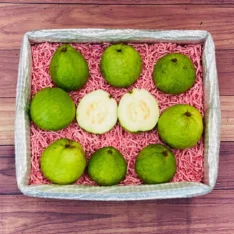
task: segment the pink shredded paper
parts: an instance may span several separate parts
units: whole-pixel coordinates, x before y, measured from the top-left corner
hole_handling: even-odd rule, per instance
[[[126,89],[113,88],[105,82],[100,72],[99,65],[101,56],[104,50],[109,44],[72,44],[73,47],[80,51],[88,62],[90,73],[90,77],[86,85],[80,90],[69,93],[76,105],[85,94],[97,89],[102,89],[108,92],[119,102],[121,96],[134,87],[146,89],[157,99],[161,113],[166,108],[172,105],[180,103],[186,103],[198,108],[204,116],[203,99],[203,86],[201,61],[202,49],[202,45],[189,45],[183,46],[170,43],[157,43],[155,44],[131,44],[141,55],[143,62],[143,68],[141,76],[134,85]],[[132,134],[127,132],[118,124],[110,131],[101,135],[90,134],[81,129],[75,119],[72,124],[67,128],[56,132],[49,132],[41,130],[31,123],[31,173],[30,184],[46,184],[50,183],[42,174],[40,170],[39,161],[42,151],[52,142],[60,138],[66,138],[74,140],[80,143],[86,152],[87,160],[94,151],[105,146],[112,146],[118,149],[122,153],[126,160],[128,165],[127,175],[124,181],[120,185],[137,185],[141,183],[134,170],[135,159],[140,150],[147,145],[157,143],[162,143],[159,138],[156,128],[151,131],[138,134]],[[171,52],[179,52],[189,56],[192,60],[196,69],[196,83],[190,90],[180,95],[168,95],[163,93],[156,88],[153,82],[152,77],[153,68],[158,59],[164,55]],[[198,182],[202,181],[203,175],[203,160],[204,150],[203,139],[201,139],[197,145],[191,149],[181,150],[173,150],[177,160],[177,171],[171,182],[189,181]],[[49,65],[53,54],[60,44],[56,43],[40,43],[32,46],[32,57],[33,61],[32,74],[32,97],[41,89],[47,87],[54,87],[49,74]],[[96,185],[85,173],[76,183],[79,184]]]

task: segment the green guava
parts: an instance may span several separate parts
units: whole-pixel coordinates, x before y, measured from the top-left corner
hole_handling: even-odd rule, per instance
[[[159,144],[151,144],[141,150],[137,157],[135,165],[135,170],[138,176],[144,183],[149,184],[164,183],[170,181],[173,177],[176,172],[176,159],[173,153],[167,148],[163,145]]]
[[[186,91],[192,87],[194,85],[196,77],[196,72],[192,61],[189,57],[182,54],[176,53],[171,53],[166,55],[159,59],[157,63],[155,64],[153,74],[153,78],[154,82],[158,89],[159,89],[163,92],[169,94],[180,94]]]
[[[86,165],[86,160],[85,153],[81,145],[74,141],[64,138],[57,140],[50,144],[43,152],[40,159],[40,167],[43,174],[47,179],[54,183],[63,185],[67,184],[71,184],[78,180],[84,172]]]
[[[92,155],[88,163],[88,173],[91,178],[98,184],[104,186],[114,185],[119,183],[120,182],[125,178],[127,170],[127,164],[124,158],[120,152],[116,149],[113,147],[106,147],[98,149],[96,152],[95,151]]]
[[[132,46],[121,44],[115,44],[117,45],[112,45],[107,48],[104,52],[101,58],[100,69],[101,67],[101,72],[105,80],[111,85],[115,87],[128,87],[132,85],[139,77],[141,73],[142,69],[142,62],[141,58],[139,54]]]
[[[79,52],[70,45],[68,44],[64,44],[66,45],[61,45],[56,51],[53,56],[49,68],[51,77],[54,83],[59,87],[67,91],[70,91],[77,90],[83,87],[87,81],[89,76],[89,70],[87,62],[81,53]]]
[[[106,132],[107,132],[113,128],[117,121],[117,103],[115,99],[111,98],[110,94],[107,92],[103,90],[96,90],[86,95],[81,99],[81,100],[77,107],[77,110],[76,115],[77,121],[80,127],[89,132],[97,134],[102,134]]]
[[[198,109],[189,105],[185,104],[178,104],[170,107],[165,110],[161,115],[158,122],[158,131],[159,135],[163,142],[173,148],[177,149],[181,149],[190,148],[196,145],[202,135],[203,131],[203,120],[201,115]]]
[[[30,115],[33,122],[40,128],[44,130],[52,131],[56,131],[64,128],[68,126],[72,122],[75,117],[75,105],[73,101],[69,95],[63,90],[59,88],[44,88],[37,93],[33,98],[30,107]]]
[[[156,126],[159,116],[159,111],[158,104],[156,100],[147,90],[143,89],[138,89],[134,88],[132,91],[127,93],[123,95],[119,103],[118,110],[118,118],[120,123],[122,127],[128,131],[133,133],[135,132],[148,131],[152,129]]]

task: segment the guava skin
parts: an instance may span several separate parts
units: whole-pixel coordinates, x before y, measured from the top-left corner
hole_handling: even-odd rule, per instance
[[[75,116],[75,105],[73,101],[69,95],[63,90],[59,88],[44,88],[37,93],[33,98],[30,107],[30,115],[33,122],[40,128],[44,130],[51,131],[57,131],[67,127],[74,120]]]
[[[153,78],[154,82],[158,89],[165,93],[170,94],[180,94],[185,92],[193,86],[195,82],[196,76],[196,72],[192,61],[189,57],[182,54],[176,53],[171,53],[164,56],[158,60],[154,67],[153,76]]]
[[[142,71],[142,60],[140,55],[132,46],[121,44],[115,44],[117,45],[112,45],[107,48],[104,52],[101,58],[100,67],[101,72],[105,80],[111,85],[115,87],[121,88],[125,88],[130,86],[139,78]]]
[[[40,167],[43,174],[48,180],[54,183],[63,185],[67,184],[71,184],[78,180],[84,172],[86,165],[86,160],[85,153],[82,147],[79,143],[65,138],[55,141],[51,144],[44,150],[40,159]]]
[[[172,179],[176,172],[176,159],[173,153],[167,148],[163,145],[159,144],[151,144],[141,150],[137,157],[135,165],[135,170],[138,176],[144,183],[149,184],[153,184],[164,183],[169,181]]]
[[[178,104],[170,107],[165,110],[161,115],[158,122],[158,131],[159,135],[163,142],[170,146],[172,148],[179,149],[183,149],[190,148],[196,145],[200,139],[202,135],[203,131],[203,120],[201,115],[198,109],[189,105],[185,104]]]
[[[84,86],[88,79],[89,75],[89,71],[88,64],[83,55],[71,46],[68,44],[66,44],[59,47],[54,54],[51,61],[49,69],[51,77],[54,83],[59,87],[67,91],[74,91],[80,89]]]
[[[127,170],[127,164],[124,158],[120,152],[116,149],[113,147],[105,147],[99,149],[93,153],[88,163],[88,173],[91,178],[98,184],[102,186],[107,186],[114,185],[119,183],[125,178]]]

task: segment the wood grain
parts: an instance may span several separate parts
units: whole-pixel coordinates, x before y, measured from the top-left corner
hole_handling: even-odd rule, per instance
[[[14,128],[15,110],[15,99],[13,98],[0,98],[0,124],[0,145],[12,145],[14,141]]]
[[[234,95],[234,75],[233,77],[234,71],[234,50],[216,50],[216,59],[218,74],[219,85],[220,95]]]
[[[0,195],[9,195],[22,194],[18,189],[16,182],[14,152],[14,145],[8,146],[0,146]],[[215,190],[227,190],[234,189],[234,164],[232,163],[234,155],[234,142],[221,142],[220,150],[219,172]]]
[[[18,73],[19,50],[0,50],[0,72],[1,82],[0,97],[15,97],[16,95],[17,71]],[[234,95],[234,75],[233,77],[234,71],[234,50],[216,50],[217,66],[219,82],[220,95],[228,96],[229,95]]]
[[[233,162],[234,154],[234,142],[221,142],[220,149],[219,168],[218,178],[217,181],[215,188],[216,189],[233,189],[234,191],[234,166]]]
[[[234,27],[232,27],[234,20],[234,7],[229,5],[222,5],[218,6],[212,5],[126,5],[85,5],[67,4],[63,5],[59,4],[1,4],[0,7],[0,49],[19,49],[23,35],[26,31],[39,29],[64,28],[92,28],[96,27],[103,28],[111,28],[168,29],[202,29],[210,31],[213,35],[217,49],[234,49]]]
[[[221,129],[221,140],[224,141],[233,141],[234,139],[234,102],[234,98],[233,96],[227,97],[229,96],[222,96],[221,99],[221,110],[222,114]]]
[[[144,233],[165,234],[172,233],[187,234],[191,233],[196,234],[203,234],[204,230],[208,234],[234,234],[234,228],[233,218],[234,214],[234,191],[214,191],[210,194],[199,198],[189,199],[174,199],[168,200],[121,202],[100,202],[66,201],[54,200],[31,198],[23,196],[2,196],[0,201],[2,217],[2,229],[4,234],[12,233],[69,233],[90,234],[135,233],[133,234]]]
[[[1,144],[0,149],[0,195],[7,194],[20,194],[20,192],[18,189],[16,181],[15,166],[15,161],[14,146],[2,146]]]
[[[233,4],[233,0],[41,0],[1,0],[0,3],[17,3],[32,4],[36,3],[45,4],[51,4],[49,3],[56,4],[71,4],[86,4],[84,5],[93,4],[106,5],[110,4],[119,5],[127,5],[125,4],[132,5],[170,5],[179,4],[177,5],[188,4],[192,5],[195,4],[197,5],[202,4],[210,4],[214,5],[225,4]]]
[[[17,76],[18,70],[19,54],[19,50],[1,50],[0,53],[0,75],[1,81],[0,98],[2,97],[6,98],[7,97],[15,97],[16,95],[16,90]]]
[[[13,130],[14,132],[14,121],[15,99],[13,98],[0,98],[0,102],[2,103],[0,106],[0,119],[1,123],[0,128],[0,145],[13,145],[14,143]],[[221,136],[221,140],[224,141],[234,141],[234,108],[230,108],[234,106],[234,96],[221,96],[221,105],[222,117]]]

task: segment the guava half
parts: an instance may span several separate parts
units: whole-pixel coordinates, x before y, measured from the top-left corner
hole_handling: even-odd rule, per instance
[[[76,117],[78,122],[79,126],[88,132],[89,132],[97,134],[102,134],[106,132],[107,132],[113,128],[117,121],[117,103],[115,99],[111,98],[110,94],[108,92],[99,89],[87,94],[82,98],[77,107]]]
[[[120,123],[123,128],[130,132],[148,131],[152,129],[156,126],[159,116],[159,111],[158,104],[156,100],[147,90],[143,89],[138,89],[134,88],[132,91],[123,95],[119,103],[118,110],[118,118]]]

